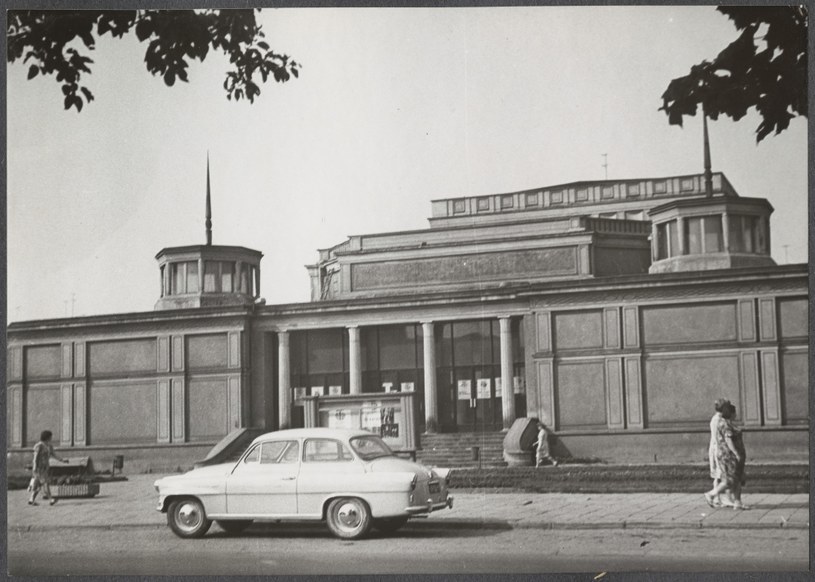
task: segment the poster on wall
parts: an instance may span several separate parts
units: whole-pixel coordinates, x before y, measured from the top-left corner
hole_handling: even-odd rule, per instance
[[[404,392],[413,392],[414,390],[414,382],[402,382],[401,385],[401,391]]]
[[[516,376],[513,378],[514,392],[516,394],[524,394],[524,378],[520,376]]]
[[[329,386],[329,395],[341,395],[342,393],[342,386]]]
[[[490,388],[491,382],[489,378],[481,378],[477,380],[477,399],[486,399],[490,398]]]
[[[393,388],[393,383],[391,382],[383,382],[382,384],[382,388],[384,392],[388,393],[394,391]]]
[[[311,389],[311,395],[314,396],[323,396],[324,394],[324,387],[322,386],[312,386]]]
[[[458,380],[457,387],[458,400],[471,400],[471,380]]]
[[[503,396],[502,395],[502,380],[499,376],[494,379],[495,385],[495,398]]]
[[[363,402],[360,414],[360,423],[363,430],[378,434],[380,433],[381,419],[381,403],[377,402]]]
[[[348,429],[353,428],[353,421],[354,417],[351,411],[347,409],[335,409],[328,414],[328,426],[331,428],[343,428]]]

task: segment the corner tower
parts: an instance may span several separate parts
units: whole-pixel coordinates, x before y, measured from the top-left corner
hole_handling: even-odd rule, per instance
[[[212,245],[211,198],[209,160],[207,156],[207,182],[205,224],[206,244],[164,248],[155,256],[159,264],[161,288],[160,297],[153,309],[160,310],[240,305],[252,305],[260,296],[260,263],[262,252],[239,246]]]

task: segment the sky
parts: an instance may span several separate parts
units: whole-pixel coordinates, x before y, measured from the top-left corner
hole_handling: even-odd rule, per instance
[[[100,39],[91,55],[93,73],[84,80],[96,98],[80,112],[63,110],[61,86],[52,78],[26,79],[27,65],[7,65],[7,318],[14,321],[152,310],[160,293],[157,255],[161,248],[205,243],[206,156],[210,158],[214,244],[243,246],[263,251],[261,295],[271,304],[309,301],[309,279],[304,265],[316,263],[318,249],[337,245],[350,235],[427,228],[433,199],[516,191],[582,180],[646,178],[703,172],[701,117],[685,118],[685,127],[669,126],[660,98],[671,79],[687,74],[692,65],[714,56],[738,35],[731,22],[712,7],[536,7],[466,8],[356,8],[264,9],[258,16],[270,46],[302,63],[300,78],[282,84],[266,83],[254,104],[228,101],[222,85],[229,61],[217,52],[189,66],[189,83],[167,87],[143,68],[145,45],[131,35],[121,40]],[[741,196],[767,198],[775,209],[771,222],[773,258],[780,264],[807,262],[807,121],[798,117],[784,133],[755,142],[759,117],[754,111],[737,123],[725,117],[709,124],[713,171],[723,172]]]

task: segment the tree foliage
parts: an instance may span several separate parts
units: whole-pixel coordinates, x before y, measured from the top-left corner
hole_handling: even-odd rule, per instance
[[[107,35],[117,39],[134,32],[139,41],[148,43],[144,61],[148,72],[162,77],[166,85],[173,86],[178,79],[187,83],[189,62],[195,59],[203,61],[211,51],[219,51],[228,56],[231,67],[227,72],[224,84],[228,99],[253,101],[260,93],[257,76],[264,82],[270,77],[279,83],[298,76],[300,65],[289,57],[271,50],[255,17],[255,9],[230,10],[103,10],[51,11],[13,10],[8,12],[7,57],[10,63],[21,61],[29,66],[28,80],[40,75],[53,75],[63,88],[65,110],[75,107],[80,112],[84,103],[92,101],[95,95],[83,83],[83,74],[90,74],[93,61],[87,54],[95,48],[95,38]]]
[[[721,6],[716,9],[731,19],[741,34],[712,61],[705,61],[692,67],[689,74],[671,81],[662,97],[663,105],[660,109],[666,112],[670,124],[682,125],[683,115],[695,115],[697,106],[701,105],[705,114],[713,120],[724,114],[738,121],[754,106],[763,119],[756,130],[758,142],[774,131],[776,135],[786,129],[795,115],[807,116],[807,12],[805,6]]]

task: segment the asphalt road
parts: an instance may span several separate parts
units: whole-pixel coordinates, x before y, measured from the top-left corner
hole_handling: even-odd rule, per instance
[[[805,571],[808,567],[808,530],[761,529],[745,530],[662,529],[649,531],[621,529],[569,530],[445,528],[429,522],[411,522],[397,534],[356,541],[344,541],[333,538],[322,525],[283,525],[255,527],[238,536],[228,536],[214,524],[210,533],[202,540],[181,540],[163,528],[98,528],[19,532],[11,532],[8,541],[8,562],[10,575],[256,575],[331,574],[335,575],[372,574],[509,574],[576,572],[716,572]]]

